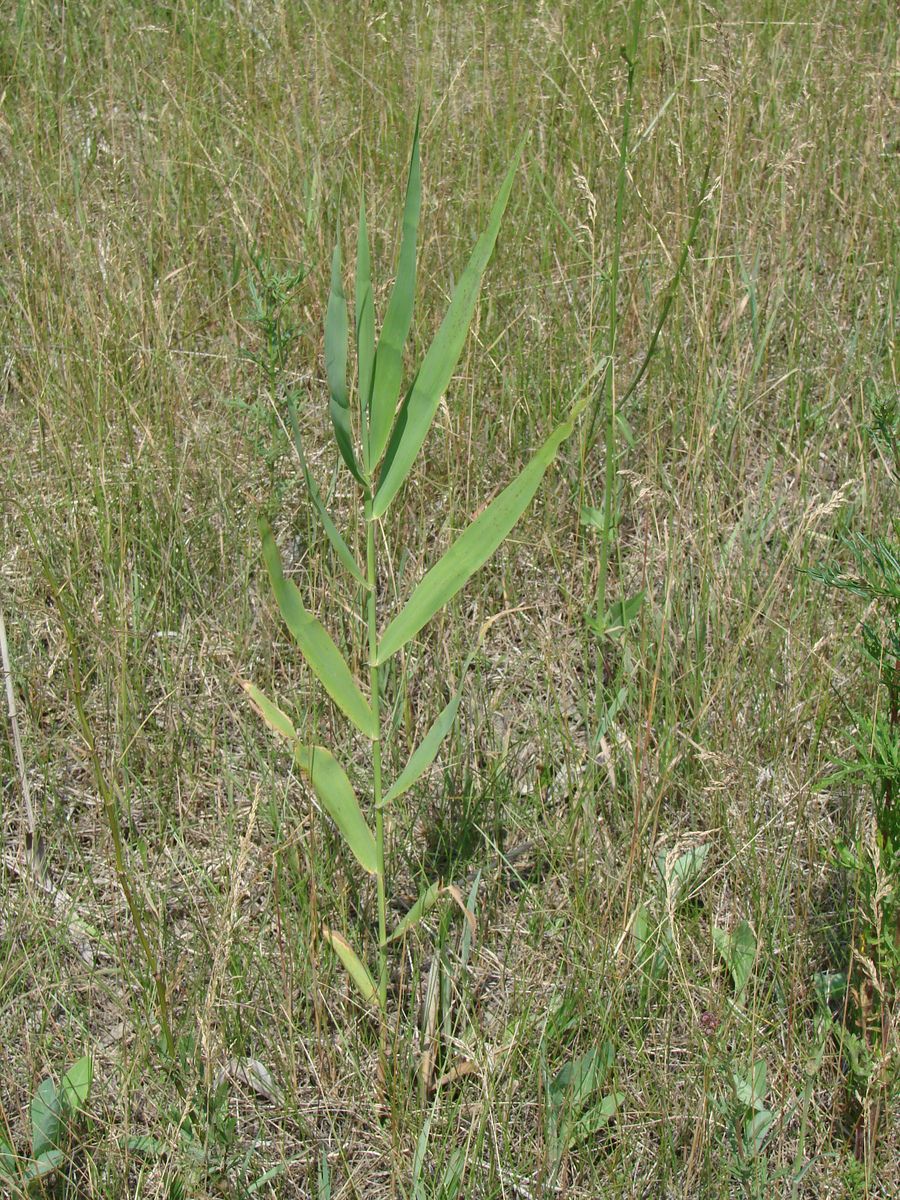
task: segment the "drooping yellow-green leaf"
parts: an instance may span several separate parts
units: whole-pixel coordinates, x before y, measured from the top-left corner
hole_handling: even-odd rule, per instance
[[[411,324],[415,297],[417,237],[421,203],[421,171],[419,147],[419,117],[417,113],[408,177],[397,273],[378,343],[369,423],[370,465],[374,468],[384,451],[392,426],[401,386],[403,366],[402,355]]]
[[[461,699],[463,682],[473,656],[471,654],[462,668],[459,686],[451,699],[434,722],[419,745],[413,752],[402,772],[384,795],[381,804],[386,805],[408,791],[433,762],[442,743],[452,727]]]
[[[561,444],[571,435],[576,417],[585,404],[582,400],[567,422],[559,426],[520,473],[465,530],[439,561],[421,580],[401,612],[387,627],[378,646],[377,660],[381,665],[419,632],[423,627],[488,559],[511,531],[533,498],[547,469],[555,457]]]
[[[363,816],[351,784],[344,770],[327,749],[319,746],[308,748],[297,743],[294,749],[295,760],[310,780],[321,804],[334,821],[352,852],[365,870],[374,875],[378,875],[379,865],[375,839]]]
[[[348,323],[347,301],[342,282],[342,264],[339,240],[333,252],[330,290],[326,313],[324,336],[326,373],[330,396],[329,410],[339,451],[347,467],[358,481],[364,486],[364,480],[355,459],[350,418],[347,382],[347,351],[349,330]]]
[[[520,146],[510,167],[490,214],[488,225],[476,244],[469,261],[454,290],[449,307],[397,416],[380,476],[373,506],[373,518],[380,518],[405,480],[426,436],[441,398],[449,383],[458,362],[473,314],[483,275],[494,248],[521,154]]]
[[[335,823],[349,848],[366,871],[378,875],[378,857],[375,839],[365,820],[348,777],[336,759],[323,747],[306,745],[299,737],[289,717],[254,685],[247,681],[242,681],[242,685],[262,718],[272,730],[290,742],[296,763],[309,780],[322,807]]]
[[[291,720],[277,705],[266,697],[264,693],[248,680],[242,680],[241,684],[259,714],[272,731],[289,741],[293,745],[298,736]]]
[[[355,291],[356,335],[358,370],[357,382],[360,426],[362,437],[364,465],[368,473],[370,466],[370,459],[368,449],[369,439],[367,432],[369,409],[375,366],[375,341],[374,304],[371,277],[371,266],[364,198],[361,191],[358,233]]]
[[[360,690],[340,652],[322,624],[304,608],[298,587],[285,577],[271,528],[264,518],[260,521],[263,553],[275,597],[284,620],[309,665],[333,700],[345,714],[367,737],[374,740],[378,735],[378,724],[372,708]]]
[[[335,931],[325,928],[322,932],[323,936],[330,944],[358,989],[367,1005],[379,1007],[378,989],[368,969],[344,937]]]

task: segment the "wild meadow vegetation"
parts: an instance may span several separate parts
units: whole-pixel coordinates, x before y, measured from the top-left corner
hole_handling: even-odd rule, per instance
[[[0,8],[0,631],[5,671],[0,759],[0,1195],[87,1198],[273,1197],[534,1200],[547,1197],[892,1197],[900,1193],[900,489],[897,11],[892,3],[326,3],[21,1]]]

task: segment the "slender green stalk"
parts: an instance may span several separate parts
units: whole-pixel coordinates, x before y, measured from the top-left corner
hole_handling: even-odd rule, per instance
[[[384,821],[382,798],[381,724],[379,676],[377,662],[377,557],[375,537],[375,520],[373,516],[371,495],[367,494],[364,504],[367,536],[366,549],[366,570],[368,587],[367,612],[369,645],[370,703],[375,716],[377,733],[372,745],[373,789],[372,793],[376,824],[375,835],[378,870],[376,875],[379,943],[378,954],[378,995],[382,1013],[386,1012],[387,980],[387,944]]]
[[[607,608],[607,588],[610,548],[615,517],[615,497],[617,466],[616,421],[616,382],[615,355],[617,347],[618,317],[618,292],[625,195],[628,172],[628,151],[634,87],[635,59],[640,26],[641,4],[639,0],[633,5],[628,47],[621,50],[627,66],[626,89],[619,152],[612,261],[610,271],[607,351],[610,365],[606,378],[605,478],[604,482],[603,515],[596,607],[598,620],[603,621]]]

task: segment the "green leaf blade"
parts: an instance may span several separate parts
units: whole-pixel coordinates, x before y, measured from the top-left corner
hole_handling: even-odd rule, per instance
[[[423,627],[491,556],[516,524],[533,498],[546,472],[562,444],[572,434],[576,413],[553,432],[522,471],[466,529],[438,562],[421,580],[403,609],[387,627],[379,644],[377,660],[381,665],[418,633]]]
[[[746,920],[742,920],[732,933],[715,926],[712,931],[714,944],[725,963],[732,977],[737,1002],[741,1002],[751,978],[757,951],[757,943],[752,928]]]
[[[468,263],[456,286],[448,309],[403,404],[390,440],[373,505],[373,518],[381,518],[405,480],[424,441],[440,400],[448,385],[458,362],[474,311],[483,275],[494,248],[522,150],[521,144],[516,153],[492,208],[487,226],[476,244]]]
[[[349,779],[341,766],[328,750],[320,746],[308,746],[301,740],[288,716],[250,681],[242,681],[242,685],[256,709],[270,729],[290,743],[297,764],[309,780],[323,808],[336,824],[346,843],[365,870],[371,874],[379,874],[379,862],[375,839],[363,815]]]
[[[18,1158],[9,1142],[4,1137],[0,1136],[0,1179],[4,1179],[8,1181],[15,1181],[18,1171]]]
[[[323,807],[336,824],[344,839],[364,870],[373,875],[379,875],[379,860],[374,836],[365,820],[348,777],[341,766],[328,750],[320,746],[308,748],[297,743],[294,749],[295,760],[310,780]]]
[[[329,410],[340,454],[351,473],[361,485],[365,487],[365,482],[356,462],[353,445],[347,384],[347,354],[349,331],[347,301],[343,286],[340,245],[338,241],[333,252],[330,289],[325,322],[325,365],[330,397]]]
[[[402,226],[401,244],[396,277],[377,348],[370,414],[370,465],[375,466],[383,454],[391,431],[402,380],[402,356],[412,320],[416,285],[416,263],[419,217],[421,209],[421,169],[419,145],[420,121],[417,115],[409,167]]]
[[[604,1128],[617,1113],[626,1099],[624,1092],[614,1092],[604,1096],[600,1103],[578,1118],[571,1126],[567,1141],[567,1149],[571,1149],[581,1144]]]
[[[73,1064],[63,1077],[60,1087],[60,1099],[64,1108],[73,1116],[82,1111],[89,1098],[93,1077],[93,1061],[91,1055],[85,1055]]]
[[[361,190],[358,234],[355,291],[356,339],[357,348],[359,416],[365,466],[367,473],[370,468],[371,457],[368,450],[369,438],[366,434],[375,366],[375,325],[370,252],[364,198]]]
[[[372,741],[378,736],[378,723],[373,710],[361,691],[342,655],[322,624],[305,609],[298,587],[285,577],[271,528],[264,518],[260,523],[264,559],[279,610],[292,636],[297,643],[310,667],[332,699],[350,720]]]
[[[277,734],[293,744],[298,738],[295,728],[289,717],[276,705],[266,697],[264,693],[248,680],[241,680],[242,686],[248,695],[253,705],[268,727]]]
[[[358,584],[368,590],[368,583],[354,556],[334,522],[323,502],[310,470],[302,444],[295,401],[292,395],[288,400],[288,408],[292,434],[308,494],[325,533],[341,562]]]
[[[461,701],[463,682],[473,656],[471,654],[462,668],[459,686],[451,699],[438,716],[419,745],[412,753],[404,769],[384,795],[380,805],[385,806],[401,796],[413,786],[433,762],[443,741],[452,728]]]
[[[419,897],[409,910],[401,919],[387,940],[392,941],[401,937],[425,917],[435,905],[445,889],[439,881],[431,884]]]
[[[59,1170],[64,1166],[66,1159],[64,1152],[58,1148],[52,1148],[43,1151],[29,1164],[25,1171],[25,1178],[30,1182],[43,1179]]]
[[[335,931],[325,928],[322,933],[347,971],[368,1006],[379,1007],[378,989],[369,970],[344,937]]]
[[[30,1112],[32,1131],[32,1158],[37,1159],[49,1151],[59,1148],[62,1129],[60,1096],[52,1079],[46,1078],[40,1083],[31,1102]]]

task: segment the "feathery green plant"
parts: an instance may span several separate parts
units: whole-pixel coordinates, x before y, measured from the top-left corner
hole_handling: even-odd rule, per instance
[[[580,400],[518,475],[463,532],[420,581],[405,604],[379,635],[381,616],[377,527],[408,477],[460,357],[479,294],[482,278],[495,244],[523,148],[518,149],[442,321],[401,400],[404,348],[412,321],[416,280],[416,250],[421,202],[421,174],[417,120],[409,167],[397,274],[377,342],[365,202],[360,202],[355,280],[356,395],[352,406],[347,381],[349,322],[339,241],[334,250],[325,325],[325,357],[333,431],[339,454],[361,494],[366,531],[364,563],[360,563],[327,512],[303,454],[295,410],[291,404],[291,419],[308,495],[339,560],[362,593],[367,630],[369,678],[367,694],[322,623],[306,609],[296,584],[285,575],[270,525],[261,520],[263,556],[281,614],[307,662],[335,704],[371,744],[367,804],[362,806],[343,766],[326,747],[310,744],[280,708],[249,681],[243,685],[264,721],[290,744],[295,760],[362,869],[374,878],[377,895],[378,944],[375,970],[342,933],[328,928],[323,933],[366,1003],[383,1018],[386,1014],[388,947],[433,908],[448,891],[439,880],[431,884],[393,930],[388,929],[385,810],[410,789],[432,763],[455,718],[460,700],[459,687],[411,755],[398,777],[387,784],[383,768],[391,732],[384,719],[381,670],[437,614],[494,553],[523,514],[587,401]]]

